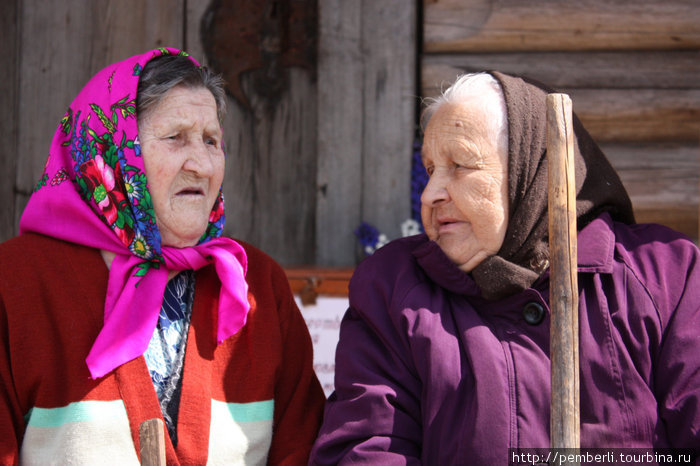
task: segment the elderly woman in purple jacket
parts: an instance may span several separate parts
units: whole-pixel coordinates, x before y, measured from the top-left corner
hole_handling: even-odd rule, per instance
[[[550,385],[549,336],[550,315],[547,222],[547,165],[545,155],[545,86],[495,72],[463,76],[424,111],[425,133],[422,158],[430,180],[422,195],[422,218],[426,234],[393,241],[359,265],[350,284],[350,307],[342,323],[336,358],[336,390],[328,401],[323,425],[312,454],[311,464],[507,464],[521,460],[513,454],[549,447]],[[635,224],[629,198],[614,170],[575,116],[580,350],[581,448],[636,449],[690,448],[694,456],[700,449],[700,252],[690,240],[662,226]]]

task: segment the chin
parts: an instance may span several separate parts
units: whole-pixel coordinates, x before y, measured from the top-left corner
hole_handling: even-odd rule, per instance
[[[162,236],[162,245],[165,246],[179,248],[191,247],[196,245],[204,232],[204,230],[200,230],[202,231],[192,233],[188,232],[184,232],[180,234],[175,235],[171,234]]]
[[[470,273],[481,261],[477,262],[479,263],[474,264],[468,263],[460,265],[458,265],[458,268],[464,272],[466,273]]]
[[[167,241],[163,242],[162,246],[174,248],[182,248],[191,247],[196,245],[198,241],[198,239],[194,241],[188,240],[177,240]]]
[[[478,253],[470,258],[470,259],[459,266],[460,269],[468,273],[470,273],[474,269],[486,259],[497,254],[495,253],[488,253],[483,251]]]
[[[164,221],[159,222],[156,213],[156,223],[160,232],[161,238],[161,245],[164,246],[179,248],[190,247],[196,245],[206,230],[208,223],[208,217],[197,215],[198,218],[192,218],[194,215],[187,216],[171,217]]]
[[[467,273],[469,273],[483,261],[487,256],[479,253],[467,255],[462,251],[450,251],[450,247],[446,248],[438,241],[438,243],[445,254],[459,269]]]

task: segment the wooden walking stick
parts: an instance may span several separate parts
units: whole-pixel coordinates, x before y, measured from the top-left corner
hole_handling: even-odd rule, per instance
[[[154,418],[141,422],[139,429],[140,453],[141,465],[146,466],[166,466],[165,452],[164,431],[164,424],[162,420],[158,418]]]
[[[579,357],[577,257],[576,196],[574,164],[572,113],[571,99],[565,94],[549,94],[546,99],[547,113],[547,149],[549,180],[549,195],[550,299],[551,317],[550,334],[551,388],[550,443],[551,449],[580,449],[579,390]],[[579,465],[578,461],[559,463],[561,456],[556,464]]]

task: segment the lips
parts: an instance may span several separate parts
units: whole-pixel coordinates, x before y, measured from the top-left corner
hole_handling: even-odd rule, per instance
[[[436,218],[438,233],[445,233],[449,232],[453,229],[456,228],[464,222],[459,219],[451,217],[439,217]]]
[[[182,189],[176,193],[177,196],[204,195],[204,191],[202,188],[196,187],[187,187]]]
[[[460,222],[458,219],[450,217],[440,217],[436,219],[439,227],[440,226],[448,225]]]

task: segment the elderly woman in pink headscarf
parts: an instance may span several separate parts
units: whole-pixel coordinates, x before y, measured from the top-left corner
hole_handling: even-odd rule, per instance
[[[21,219],[19,236],[0,245],[0,436],[0,462],[34,464],[139,464],[139,424],[152,417],[164,420],[167,464],[241,463],[304,464],[320,421],[323,395],[312,368],[312,348],[308,332],[280,267],[255,247],[223,236],[224,204],[221,190],[225,162],[221,125],[226,103],[221,79],[200,66],[184,52],[163,48],[133,57],[105,68],[89,81],[70,106],[55,134],[46,167]]]

